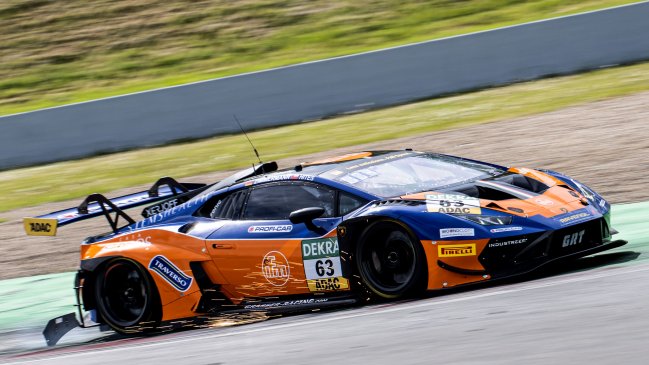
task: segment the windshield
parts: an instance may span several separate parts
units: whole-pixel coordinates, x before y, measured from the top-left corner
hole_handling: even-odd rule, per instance
[[[367,163],[353,165],[327,172],[329,178],[381,197],[394,197],[419,192],[436,190],[493,176],[503,173],[505,171],[487,165],[449,156],[430,154],[416,154],[398,159],[378,160],[375,164]]]

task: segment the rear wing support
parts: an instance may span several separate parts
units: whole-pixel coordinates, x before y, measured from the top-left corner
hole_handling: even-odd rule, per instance
[[[136,223],[132,218],[103,195],[95,193],[90,195],[78,206],[77,210],[79,214],[89,214],[88,205],[93,203],[97,203],[106,219],[109,223],[114,233],[117,233],[120,227],[118,226],[120,217],[121,217],[128,222],[127,226]],[[115,217],[111,216],[110,212],[115,212]]]

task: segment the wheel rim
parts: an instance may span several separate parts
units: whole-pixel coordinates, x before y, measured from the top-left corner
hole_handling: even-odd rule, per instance
[[[137,324],[142,320],[146,313],[149,300],[147,292],[147,284],[141,271],[131,263],[125,262],[118,262],[111,265],[104,271],[100,296],[104,309],[103,313],[107,320],[118,326],[123,328]]]
[[[399,294],[411,285],[415,274],[416,258],[416,252],[415,247],[411,239],[405,233],[398,231],[394,231],[389,233],[386,238],[385,232],[379,232],[370,236],[363,243],[360,252],[359,258],[362,275],[368,283],[381,293],[390,295]]]

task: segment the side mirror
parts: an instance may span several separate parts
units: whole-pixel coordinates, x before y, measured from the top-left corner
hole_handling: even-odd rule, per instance
[[[325,213],[325,209],[321,207],[307,207],[291,212],[289,216],[289,220],[294,224],[305,223],[310,230],[313,227],[315,227],[312,222],[315,219],[321,216]]]

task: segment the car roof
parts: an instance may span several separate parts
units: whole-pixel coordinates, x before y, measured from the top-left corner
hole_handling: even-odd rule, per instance
[[[423,152],[417,152],[410,150],[380,150],[378,151],[365,151],[347,154],[300,164],[290,168],[281,169],[271,173],[265,174],[266,177],[271,177],[277,175],[282,175],[299,173],[300,175],[317,176],[321,175],[333,170],[342,169],[360,164],[373,164],[386,161],[393,158],[404,157],[411,155],[416,155],[423,154]],[[259,179],[259,176],[253,176],[239,181],[239,183],[251,180]]]

